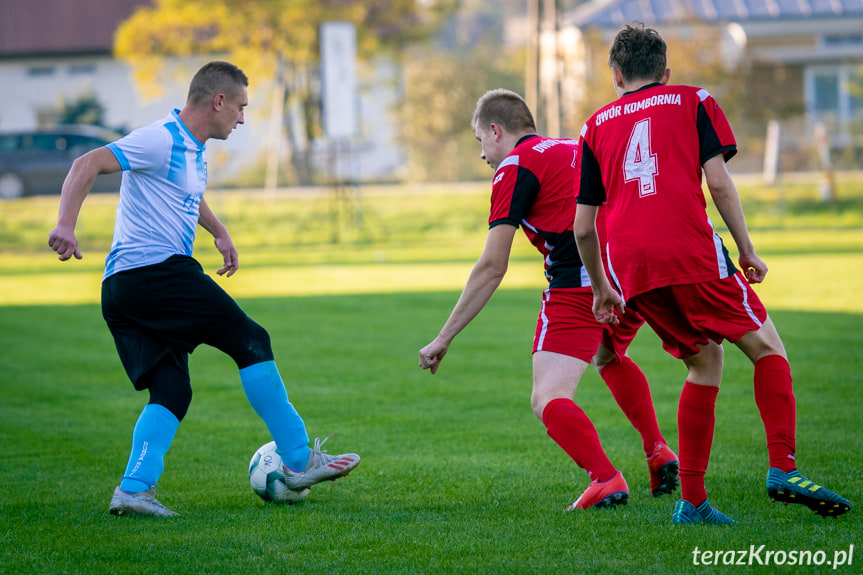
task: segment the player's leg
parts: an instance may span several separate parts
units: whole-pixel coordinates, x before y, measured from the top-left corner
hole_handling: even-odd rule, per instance
[[[793,380],[784,347],[772,320],[768,317],[759,329],[748,332],[735,343],[754,364],[754,389],[755,399],[765,428],[770,469],[766,481],[768,494],[773,501],[803,504],[822,516],[841,516],[850,509],[850,501],[811,481],[799,473],[795,459],[796,441],[796,402],[793,393]]]
[[[244,315],[229,328],[221,329],[205,341],[232,357],[238,366],[240,379],[246,396],[253,408],[266,425],[277,446],[284,463],[291,469],[304,469],[310,457],[309,438],[304,421],[288,398],[287,391],[273,357],[269,335],[266,330]]]
[[[229,354],[237,364],[244,391],[250,403],[266,425],[276,444],[283,461],[288,485],[294,489],[302,489],[324,480],[333,480],[345,476],[358,466],[361,457],[353,453],[330,455],[320,449],[326,440],[316,439],[313,449],[309,447],[309,439],[304,421],[290,401],[284,384],[274,360],[269,335],[265,329],[243,314],[242,318],[228,327],[219,326],[203,341]]]
[[[192,395],[188,372],[187,357],[185,353],[175,351],[164,356],[155,366],[140,377],[135,383],[138,389],[149,389],[150,401],[141,412],[133,431],[131,452],[124,475],[111,500],[109,511],[115,515],[146,515],[171,516],[176,514],[154,498],[153,490],[164,470],[164,458],[170,447],[180,422],[186,414]]]
[[[602,333],[602,326],[596,322],[592,309],[592,292],[589,288],[549,289],[544,291],[533,344],[533,388],[531,403],[534,413],[546,426],[548,434],[576,463],[587,471],[593,482],[569,509],[582,509],[594,506],[614,506],[628,501],[628,488],[623,477],[609,461],[602,447],[592,422],[573,400],[577,385],[596,352]]]
[[[657,443],[666,443],[658,424],[647,378],[637,364],[626,355],[620,357],[603,345],[601,345],[593,362],[598,372],[608,387],[618,405],[641,437],[644,451],[647,457],[652,454]]]
[[[796,431],[796,403],[793,391],[793,383],[790,368],[782,341],[771,319],[768,317],[760,328],[748,332],[734,343],[742,350],[754,365],[754,395],[765,429],[770,467],[789,472],[795,469]]]
[[[713,341],[701,347],[700,352],[683,360],[689,372],[680,396],[678,414],[681,493],[683,499],[697,506],[707,499],[704,479],[712,447],[715,423],[715,404],[719,389],[723,365],[723,347]]]
[[[594,426],[588,416],[573,400],[577,384],[589,364],[584,360],[548,351],[537,351],[533,357],[534,385],[531,400],[533,411],[546,427],[548,435],[582,468],[586,470],[592,481],[590,487],[570,508],[575,509],[585,509],[591,507],[610,507],[626,503],[628,499],[628,489],[622,475],[614,466],[605,454]]]
[[[715,404],[722,372],[723,349],[720,344],[709,342],[699,353],[684,360],[689,372],[680,397],[678,415],[681,499],[676,505],[672,515],[672,524],[704,523],[723,524],[736,522],[711,506],[707,497],[704,478],[709,461],[715,425]]]
[[[603,339],[592,362],[623,412],[641,437],[649,472],[651,493],[656,497],[672,492],[678,485],[678,457],[669,447],[659,427],[648,381],[644,374],[636,363],[626,355],[626,351],[644,320],[632,310],[628,310],[617,326],[606,325],[603,334]]]
[[[698,285],[692,286],[672,286],[649,291],[630,299],[630,305],[640,313],[663,342],[663,348],[673,356],[683,360],[689,371],[682,390],[678,406],[678,448],[681,494],[672,516],[673,524],[694,523],[733,523],[734,521],[712,507],[707,499],[705,477],[711,451],[715,421],[715,404],[723,369],[723,347],[718,343],[714,342],[693,325],[694,316],[690,312],[691,300],[698,297]]]

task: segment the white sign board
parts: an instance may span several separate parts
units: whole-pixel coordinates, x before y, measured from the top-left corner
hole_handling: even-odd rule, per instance
[[[356,30],[352,24],[345,22],[326,22],[321,27],[320,34],[323,125],[326,136],[331,139],[349,139],[355,135],[357,123],[356,104],[357,96],[356,61]]]

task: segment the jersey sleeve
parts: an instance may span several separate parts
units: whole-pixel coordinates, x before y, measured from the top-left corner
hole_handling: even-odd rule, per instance
[[[726,163],[736,154],[737,148],[733,133],[727,118],[717,102],[706,90],[702,89],[697,92],[700,99],[697,115],[697,124],[700,146],[700,161],[702,165],[716,155],[723,154]]]
[[[117,159],[123,171],[132,170],[154,170],[163,165],[171,151],[171,143],[167,131],[152,126],[148,126],[134,131],[107,146]]]
[[[601,168],[586,138],[587,129],[583,129],[576,157],[576,169],[575,192],[577,203],[582,204],[600,206],[606,201],[606,191],[603,184]]]
[[[502,162],[496,171],[492,187],[491,204],[491,210],[489,220],[489,228],[502,224],[507,224],[518,227],[530,209],[536,201],[540,186],[539,180],[533,172],[519,164],[519,155],[510,155]]]

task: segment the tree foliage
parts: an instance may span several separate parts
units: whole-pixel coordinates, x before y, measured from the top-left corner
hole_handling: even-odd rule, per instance
[[[323,23],[335,20],[355,24],[358,58],[364,60],[385,50],[399,51],[406,43],[427,37],[456,6],[459,0],[156,0],[152,6],[138,9],[118,30],[115,40],[115,55],[132,66],[134,76],[146,97],[158,95],[163,82],[187,83],[190,71],[183,66],[166,66],[166,57],[217,57],[231,61],[242,68],[256,86],[272,86],[276,107],[280,104],[298,113],[285,115],[288,135],[286,155],[291,169],[287,181],[294,184],[312,183],[308,142],[320,134],[319,100],[314,79],[319,58],[319,30]],[[278,165],[279,160],[270,158],[270,165]],[[273,114],[274,121],[278,121],[282,114]]]
[[[455,181],[488,178],[491,174],[489,168],[480,158],[480,150],[471,121],[477,100],[489,89],[504,88],[521,93],[524,87],[523,70],[512,67],[514,63],[520,65],[522,58],[500,58],[500,46],[486,42],[463,54],[441,50],[413,55],[404,67],[404,92],[398,114],[401,144],[407,154],[408,162],[405,179],[413,181]]]
[[[86,124],[100,126],[104,126],[104,120],[105,110],[104,106],[92,92],[85,92],[74,98],[63,98],[60,102],[57,111],[57,124]]]
[[[152,90],[157,89],[166,56],[218,55],[234,62],[254,78],[265,80],[274,79],[283,65],[296,70],[316,63],[319,55],[318,32],[322,23],[329,21],[347,21],[357,26],[358,56],[366,57],[388,47],[393,47],[425,35],[456,5],[455,0],[156,0],[153,6],[139,8],[118,30],[115,40],[115,55],[133,66],[137,80]]]

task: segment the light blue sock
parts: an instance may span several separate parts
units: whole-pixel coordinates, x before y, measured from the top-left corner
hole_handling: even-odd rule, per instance
[[[137,422],[133,432],[133,444],[126,470],[120,485],[121,489],[128,493],[136,493],[154,488],[164,469],[163,459],[171,444],[179,425],[179,421],[173,413],[163,406],[156,404],[147,404],[143,410]]]
[[[290,402],[284,385],[274,361],[268,361],[245,367],[239,371],[244,390],[250,403],[257,413],[262,418],[275,442],[284,463],[293,471],[302,471],[308,463],[310,452],[308,435],[303,420]]]

